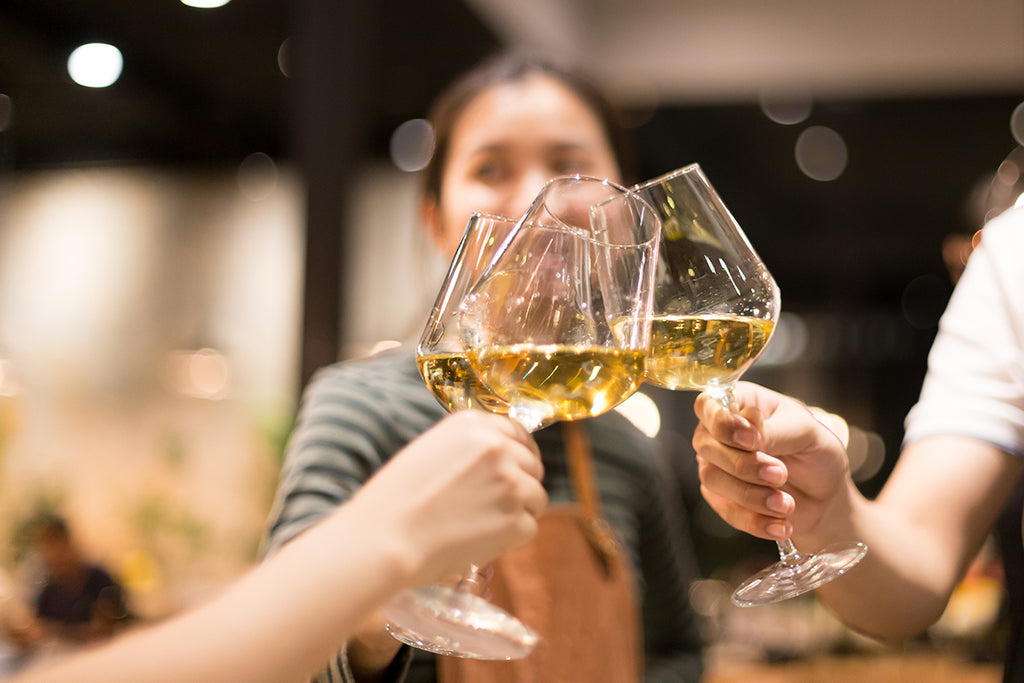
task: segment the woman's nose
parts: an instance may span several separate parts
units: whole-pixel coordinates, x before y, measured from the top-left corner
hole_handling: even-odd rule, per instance
[[[548,180],[552,177],[550,173],[538,171],[532,171],[522,176],[512,192],[510,192],[507,204],[505,208],[505,215],[512,217],[517,217],[525,213]]]

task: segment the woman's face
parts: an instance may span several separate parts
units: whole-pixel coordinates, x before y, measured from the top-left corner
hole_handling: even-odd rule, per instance
[[[580,174],[619,180],[620,170],[599,119],[580,98],[558,80],[541,74],[532,74],[519,81],[490,86],[475,97],[456,120],[451,132],[446,166],[442,171],[440,201],[426,200],[424,208],[427,225],[437,246],[449,257],[454,254],[470,214],[479,211],[516,218],[522,214],[547,180],[560,175]]]

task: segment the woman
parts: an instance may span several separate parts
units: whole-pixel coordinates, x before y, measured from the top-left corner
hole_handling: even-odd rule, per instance
[[[438,250],[452,257],[471,212],[519,216],[548,179],[559,175],[580,174],[624,180],[621,136],[611,109],[592,87],[570,74],[520,56],[503,56],[486,62],[453,84],[430,112],[438,145],[433,161],[426,171],[422,207],[425,226]],[[612,524],[624,549],[624,562],[637,577],[630,587],[638,594],[636,608],[619,623],[591,625],[596,632],[553,653],[554,633],[541,633],[547,657],[584,663],[624,649],[641,634],[644,681],[698,681],[702,666],[697,621],[687,602],[688,584],[696,575],[681,516],[678,491],[669,489],[651,443],[618,414],[609,414],[584,423],[594,446],[593,465],[606,520]],[[445,412],[427,390],[415,367],[412,349],[404,348],[321,369],[305,392],[302,410],[290,442],[269,536],[271,549],[280,547],[316,519],[343,502],[398,448],[442,417]],[[403,647],[387,633],[382,618],[368,620],[321,676],[324,681],[435,681],[452,661]],[[546,472],[544,485],[552,502],[573,502],[575,481],[568,471],[561,429],[557,426],[536,433]],[[572,566],[553,562],[531,568],[537,582],[575,571]],[[557,680],[559,675],[544,662],[531,674],[538,680]],[[485,680],[480,672],[455,674],[450,671],[441,680]],[[574,680],[587,680],[574,670]]]

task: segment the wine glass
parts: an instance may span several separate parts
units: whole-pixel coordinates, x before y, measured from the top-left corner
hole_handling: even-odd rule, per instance
[[[537,634],[505,611],[471,592],[470,587],[478,581],[478,567],[471,566],[468,574],[454,587],[439,584],[403,592],[382,609],[389,631],[395,638],[409,645],[439,654],[478,659],[515,659],[528,655],[540,639]],[[429,389],[449,412],[479,407],[497,413],[507,412],[509,406],[479,383],[466,358],[458,331],[459,303],[487,265],[499,246],[511,232],[515,224],[513,219],[474,212],[470,217],[418,344],[416,352],[418,368]]]
[[[705,390],[729,410],[737,410],[732,386],[765,348],[780,314],[780,293],[776,282],[699,166],[692,164],[633,188],[659,212],[663,227],[652,319],[651,351],[647,360],[646,381],[670,390]],[[790,539],[777,542],[781,560],[744,581],[733,593],[732,602],[742,607],[768,604],[800,595],[840,576],[861,560],[868,548],[861,543],[831,545],[813,554],[799,553]]]
[[[555,178],[546,184],[461,304],[460,334],[472,368],[480,380],[508,405],[507,415],[531,431],[560,420],[579,420],[606,412],[633,394],[642,384],[650,331],[650,314],[661,223],[652,208],[637,195],[609,181],[582,176]]]

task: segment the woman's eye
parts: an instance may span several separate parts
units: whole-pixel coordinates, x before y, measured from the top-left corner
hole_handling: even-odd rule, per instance
[[[495,162],[487,162],[479,165],[473,170],[473,176],[478,179],[486,181],[495,181],[500,179],[504,174],[504,168],[502,164]]]

